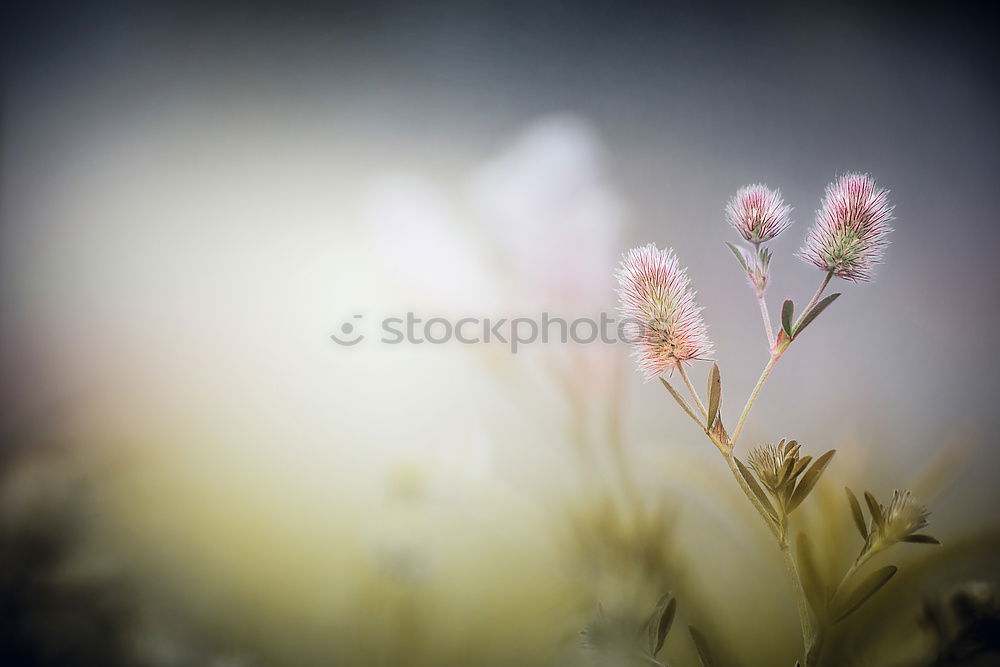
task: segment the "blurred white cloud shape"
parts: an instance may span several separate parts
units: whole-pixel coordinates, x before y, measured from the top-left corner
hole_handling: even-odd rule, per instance
[[[516,136],[510,145],[473,172],[469,185],[469,198],[505,252],[511,271],[519,278],[521,293],[543,300],[541,305],[559,304],[590,305],[606,301],[612,292],[608,279],[618,248],[618,240],[624,217],[624,205],[605,179],[601,147],[596,132],[584,120],[568,115],[552,115],[532,123]]]

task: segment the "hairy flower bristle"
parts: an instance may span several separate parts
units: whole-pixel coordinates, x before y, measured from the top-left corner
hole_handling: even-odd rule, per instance
[[[646,378],[651,379],[675,368],[685,361],[709,359],[714,352],[701,311],[697,304],[685,269],[679,267],[677,258],[672,249],[659,250],[653,243],[642,247],[632,249],[625,255],[616,275],[619,285],[620,313],[624,320],[624,336],[633,346],[633,355]]]
[[[756,245],[773,239],[791,224],[789,216],[792,207],[784,204],[779,190],[772,190],[762,183],[742,187],[726,205],[725,212],[728,223],[738,231],[746,241]]]
[[[887,236],[892,230],[889,224],[894,208],[888,198],[888,190],[879,188],[869,174],[847,173],[828,186],[814,225],[809,232],[804,246],[798,254],[802,259],[845,280],[860,282],[873,280],[873,265],[880,263],[888,242]]]
[[[786,471],[790,472],[799,459],[800,446],[795,440],[789,441],[781,440],[778,445],[764,445],[756,448],[749,453],[748,461],[763,485],[772,492],[777,492],[786,476]]]
[[[927,526],[927,520],[929,513],[924,506],[920,504],[913,494],[909,490],[901,491],[895,489],[888,508],[885,512],[885,519],[882,537],[884,541],[891,544],[897,542]]]

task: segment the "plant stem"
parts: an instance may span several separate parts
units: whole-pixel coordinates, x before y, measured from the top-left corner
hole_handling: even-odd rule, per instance
[[[874,554],[869,550],[866,546],[855,560],[851,567],[847,571],[841,580],[833,591],[832,595],[836,595],[847,582]]]
[[[763,386],[778,360],[784,352],[784,348],[773,351],[767,364],[764,368],[744,407],[731,437],[731,443],[734,447],[751,409],[757,398]]]
[[[787,537],[786,517],[775,518],[758,499],[749,486],[736,464],[732,451],[750,412],[772,370],[792,341],[784,338],[780,344],[774,337],[769,319],[765,300],[762,291],[757,296],[771,352],[769,360],[765,366],[744,407],[729,442],[721,442],[706,428],[705,433],[720,450],[738,484],[751,504],[757,511],[774,536],[780,549],[787,573],[794,590],[803,638],[806,667],[814,667],[818,662],[822,641],[814,626],[810,609],[795,560],[792,555]],[[833,271],[827,273],[817,290],[801,314],[793,329],[797,329],[804,317],[818,302],[833,276]],[[702,415],[707,418],[707,412],[698,394],[687,375],[682,364],[678,364],[678,369],[683,380]],[[860,557],[838,585],[838,590],[861,565]],[[680,400],[681,405],[693,420],[703,426],[684,402]]]
[[[814,628],[808,602],[795,561],[791,554],[790,546],[786,535],[782,534],[779,540],[779,545],[788,576],[793,586],[803,639],[804,650],[806,657],[806,666],[811,665],[810,658],[814,653],[814,647],[816,643],[816,632]]]
[[[775,339],[770,321],[764,293],[762,291],[757,293],[757,299],[763,321],[769,349],[773,348],[775,343]]]
[[[817,643],[817,635],[813,624],[808,602],[802,585],[797,566],[790,552],[790,547],[787,537],[787,527],[783,519],[780,525],[770,517],[770,513],[766,510],[753,493],[737,467],[732,453],[722,453],[730,469],[748,499],[760,515],[774,536],[778,544],[788,576],[792,584],[803,638],[803,643],[808,665],[810,655],[818,656]]]
[[[763,386],[778,360],[792,341],[787,341],[781,346],[776,345],[772,348],[771,357],[761,374],[744,407],[730,440],[733,447],[743,427],[747,417]],[[817,290],[793,327],[793,331],[797,329],[803,318],[815,305],[819,300],[833,276],[833,272],[829,271],[826,275]],[[763,296],[761,295],[760,300],[766,320],[766,307],[763,307]]]
[[[830,271],[826,275],[824,279],[806,307],[802,310],[798,319],[793,327],[793,332],[798,328],[805,316],[816,305],[832,278],[834,272]]]
[[[677,366],[679,373],[692,396],[703,417],[707,418],[707,411],[698,394],[690,380],[686,372],[682,363],[678,363]]]
[[[723,452],[724,457],[734,477],[737,481],[747,498],[760,515],[776,539],[780,539],[778,529],[768,510],[762,505],[752,491],[736,465],[732,454]]]

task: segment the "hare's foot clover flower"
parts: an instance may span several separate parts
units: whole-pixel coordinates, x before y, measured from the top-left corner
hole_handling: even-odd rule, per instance
[[[726,205],[725,214],[728,223],[753,247],[753,251],[727,243],[746,273],[748,279],[756,294],[761,312],[769,345],[773,345],[775,341],[764,296],[769,277],[769,266],[772,255],[771,251],[760,246],[777,236],[791,225],[790,214],[792,208],[784,203],[779,190],[772,190],[762,184],[742,187]]]
[[[791,222],[790,217],[791,207],[783,203],[780,190],[772,190],[762,183],[741,188],[726,206],[725,213],[728,223],[741,234],[744,239],[755,246],[773,239],[790,226]]]
[[[814,224],[799,255],[802,259],[842,279],[855,282],[872,281],[874,265],[880,263],[885,249],[889,242],[887,236],[892,230],[889,224],[894,208],[888,198],[888,190],[880,188],[868,174],[848,173],[829,185]]]
[[[633,345],[633,355],[646,378],[651,379],[672,370],[687,361],[709,359],[714,352],[705,321],[698,306],[685,269],[681,268],[672,249],[658,249],[654,243],[628,251],[616,275],[619,283],[620,313],[624,319],[627,338]]]

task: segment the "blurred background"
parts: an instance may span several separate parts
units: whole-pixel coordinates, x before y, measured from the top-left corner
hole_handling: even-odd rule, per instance
[[[897,205],[892,243],[874,284],[834,284],[844,295],[782,360],[754,410],[738,449],[794,437],[813,455],[835,447],[839,453],[797,521],[821,545],[823,567],[842,574],[861,546],[841,491],[844,484],[886,500],[894,488],[912,488],[932,511],[929,530],[944,546],[901,545],[891,554],[901,573],[844,631],[831,665],[994,664],[999,515],[995,334],[999,322],[996,195],[1000,109],[988,8],[940,3],[728,6],[593,2],[499,3],[428,1],[417,3],[32,3],[3,9],[0,169],[0,359],[3,381],[0,458],[0,663],[7,665],[584,665],[602,659],[579,635],[600,613],[640,624],[663,592],[677,597],[678,619],[660,657],[674,665],[697,665],[687,625],[699,627],[722,665],[792,665],[801,650],[794,604],[776,549],[714,450],[656,382],[643,383],[623,344],[444,345],[383,345],[377,341],[377,321],[411,312],[427,317],[596,317],[615,308],[613,271],[625,249],[650,242],[675,248],[698,291],[723,370],[725,418],[731,424],[768,356],[753,294],[722,241],[736,241],[722,208],[739,186],[759,181],[781,189],[797,223],[772,244],[771,314],[786,297],[804,304],[823,276],[795,257],[826,184],[845,170],[871,172]],[[337,346],[329,336],[351,331],[366,335],[357,346]],[[708,368],[691,367],[700,388]]]

